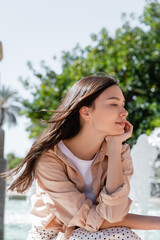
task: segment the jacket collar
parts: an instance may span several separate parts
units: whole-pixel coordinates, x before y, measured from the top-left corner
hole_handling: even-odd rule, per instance
[[[56,144],[52,149],[53,153],[59,158],[67,165],[71,166],[73,169],[73,166],[75,170],[76,168],[74,166],[67,158],[63,153],[58,146],[58,144]],[[104,161],[102,160],[106,157],[104,156],[107,156],[107,142],[104,140],[102,143],[102,144],[98,153],[94,162],[92,163],[94,164],[98,162]]]

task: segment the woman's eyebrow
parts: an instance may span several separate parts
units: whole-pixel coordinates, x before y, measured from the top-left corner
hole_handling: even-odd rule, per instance
[[[114,99],[120,101],[122,100],[117,97],[111,97],[106,100],[109,100]],[[125,102],[125,99],[122,101]]]

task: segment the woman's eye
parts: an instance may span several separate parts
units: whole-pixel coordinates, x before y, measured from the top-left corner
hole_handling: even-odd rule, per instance
[[[119,104],[111,104],[111,106],[117,106]]]

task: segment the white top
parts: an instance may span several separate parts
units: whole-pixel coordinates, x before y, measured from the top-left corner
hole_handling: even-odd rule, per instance
[[[69,161],[73,164],[83,177],[85,182],[85,186],[83,192],[85,193],[86,197],[86,198],[90,198],[95,204],[95,198],[94,193],[92,187],[92,180],[93,180],[91,172],[91,166],[94,161],[96,157],[96,156],[91,160],[84,160],[80,159],[73,154],[66,146],[63,142],[64,141],[60,141],[58,144],[58,145],[61,150],[66,156]]]

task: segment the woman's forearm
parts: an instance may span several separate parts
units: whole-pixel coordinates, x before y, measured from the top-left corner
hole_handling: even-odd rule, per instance
[[[122,148],[122,144],[118,144],[113,142],[108,146],[108,165],[107,174],[106,189],[108,194],[112,194],[118,188],[123,185],[124,182],[122,169],[121,156]]]
[[[107,221],[105,219],[100,228],[101,229],[105,229],[111,227],[120,227],[118,226],[127,227],[132,229],[143,230],[160,230],[160,217],[153,216],[149,216],[133,214],[128,214],[125,218],[125,219],[120,222],[114,223],[110,223]]]

